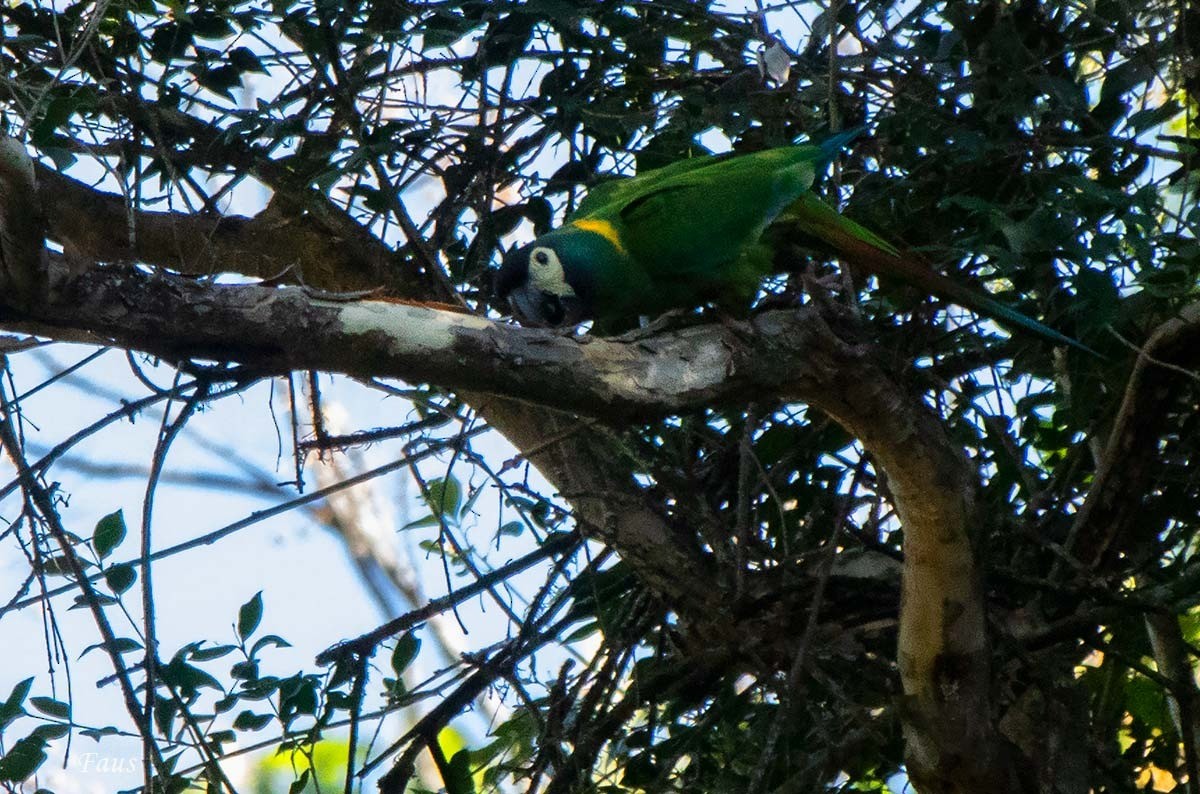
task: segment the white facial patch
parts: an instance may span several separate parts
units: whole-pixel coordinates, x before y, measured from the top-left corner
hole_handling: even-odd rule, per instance
[[[556,253],[551,248],[538,246],[532,249],[529,256],[529,282],[531,286],[543,292],[559,297],[575,297],[575,292],[566,281],[563,267]]]

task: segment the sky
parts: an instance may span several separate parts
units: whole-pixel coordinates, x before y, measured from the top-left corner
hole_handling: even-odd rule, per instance
[[[329,645],[372,629],[386,618],[372,600],[340,539],[297,510],[246,528],[211,545],[205,545],[156,563],[153,572],[159,644],[166,659],[186,643],[206,638],[212,644],[234,643],[238,608],[261,590],[265,606],[260,633],[277,633],[293,645],[265,653],[263,672],[282,676],[317,669],[312,659]],[[67,647],[59,660],[46,657],[43,610],[37,604],[2,616],[0,626],[0,686],[3,694],[24,677],[36,676],[33,693],[72,701],[77,722],[95,727],[126,722],[117,686],[98,688],[92,683],[110,673],[108,658],[100,651],[79,655],[100,638],[87,610],[70,610],[70,595],[52,599],[54,616]],[[232,468],[209,448],[225,447],[279,482],[294,478],[289,451],[281,452],[275,423],[286,423],[287,409],[283,387],[261,384],[196,416],[170,453],[163,479],[213,472],[229,474]],[[159,417],[149,411],[134,421],[114,425],[73,450],[92,469],[128,463],[142,475],[110,479],[66,466],[53,470],[64,498],[61,514],[66,529],[87,538],[101,517],[122,509],[130,532],[112,559],[136,559],[146,460],[158,428]],[[58,442],[67,433],[88,425],[112,405],[85,392],[109,390],[141,394],[121,351],[110,351],[70,379],[56,383],[25,403],[28,446],[35,451]],[[167,481],[157,489],[152,526],[153,545],[158,550],[200,536],[296,495],[286,485],[261,494],[193,487]],[[136,740],[75,738],[68,766],[80,780],[97,777],[95,790],[109,792],[138,783],[140,769],[130,775],[89,770],[90,751],[115,760],[138,754]],[[366,427],[404,424],[411,412],[401,400],[352,386],[331,383],[326,398],[335,398]],[[455,621],[446,623],[462,647],[479,647],[504,638],[508,623],[497,607],[474,599],[459,610],[471,636],[463,636]],[[44,381],[50,361],[76,362],[92,351],[76,346],[55,346],[48,356],[17,355],[10,358],[16,390],[24,391]],[[423,510],[405,473],[395,473],[372,483],[383,503],[393,506],[393,528],[401,527]],[[435,530],[421,529],[395,534],[396,550],[412,552],[417,575],[431,597],[446,591],[441,565],[416,548],[416,541]],[[0,545],[0,577],[10,598],[29,566],[12,542]],[[487,545],[496,524],[496,499],[487,494],[476,503],[479,520],[468,536]],[[399,457],[399,442],[361,451],[371,466]],[[512,456],[513,451],[495,435],[476,444],[483,453]],[[507,545],[500,561],[532,548],[528,538]],[[0,514],[9,521],[19,508],[11,497],[0,506]],[[117,636],[137,636],[133,627],[112,617]],[[129,591],[131,613],[140,622],[138,586]],[[445,471],[431,460],[423,475],[430,480]],[[229,659],[212,666],[215,675],[228,669]],[[2,476],[11,477],[12,467],[5,461]]]

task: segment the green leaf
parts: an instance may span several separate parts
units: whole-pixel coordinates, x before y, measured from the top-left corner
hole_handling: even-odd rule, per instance
[[[24,714],[23,704],[31,688],[34,678],[30,677],[18,683],[0,707],[0,732],[15,719]]]
[[[237,694],[230,694],[215,701],[213,705],[213,709],[215,713],[225,713],[235,707],[240,699]]]
[[[273,715],[267,714],[258,714],[244,709],[235,719],[233,724],[235,729],[242,730],[257,730],[263,728],[274,719]]]
[[[117,599],[111,596],[100,593],[95,593],[93,597],[86,594],[79,594],[73,597],[72,602],[71,610],[82,609],[91,609],[93,605],[100,606],[106,606],[113,605],[118,603]]]
[[[659,775],[661,771],[647,753],[641,753],[629,759],[624,766],[624,773],[621,780],[622,785],[635,788],[639,788],[651,784]]]
[[[210,661],[223,657],[238,648],[234,645],[224,644],[205,649],[198,649],[192,653],[190,658],[198,662]]]
[[[1170,100],[1156,107],[1146,108],[1136,112],[1129,116],[1126,123],[1134,132],[1139,134],[1147,129],[1157,126],[1173,118],[1182,111],[1182,107],[1174,101]]]
[[[250,699],[260,699],[271,696],[279,688],[281,681],[277,676],[263,676],[252,682],[247,682],[239,693],[240,696]]]
[[[474,794],[475,788],[471,767],[471,754],[469,750],[463,749],[455,753],[449,761],[447,772],[444,782],[447,794]]]
[[[100,559],[105,559],[126,537],[127,529],[122,510],[118,510],[101,518],[96,525],[92,540],[92,545]]]
[[[568,2],[568,0],[526,0],[522,9],[525,13],[560,24],[567,24],[577,21],[584,12],[578,3]]]
[[[120,730],[112,726],[107,726],[97,729],[83,729],[79,733],[98,742],[103,738],[120,734]]]
[[[72,575],[73,571],[66,555],[56,555],[47,558],[43,558],[41,569],[42,573],[48,576],[59,576]],[[77,557],[76,559],[82,569],[85,570],[93,565],[88,561]]]
[[[311,768],[305,768],[300,775],[289,787],[289,794],[301,794],[307,787],[311,771]]]
[[[405,524],[401,529],[401,531],[415,528],[419,528],[439,525],[439,521],[436,515],[431,514]]]
[[[407,688],[402,679],[386,677],[383,680],[383,686],[388,695],[389,699],[394,700],[401,698],[407,694]]]
[[[165,683],[178,689],[180,696],[186,700],[192,698],[200,688],[211,688],[218,691],[224,691],[218,680],[210,674],[199,668],[188,664],[180,658],[176,658],[167,664],[160,668],[160,676]]]
[[[231,666],[230,671],[230,675],[233,679],[248,681],[253,681],[257,679],[259,670],[257,661],[240,661]]]
[[[186,52],[192,41],[194,30],[190,24],[178,24],[171,21],[156,28],[149,38],[149,50],[151,59],[160,63],[165,64]]]
[[[137,571],[134,565],[127,563],[118,563],[110,566],[103,571],[106,584],[113,593],[119,595],[129,590],[137,580]]]
[[[457,519],[462,503],[461,487],[456,477],[448,477],[436,479],[428,483],[425,499],[428,506],[436,515],[440,514],[451,520]]]
[[[262,591],[260,590],[248,601],[240,607],[237,626],[238,635],[244,641],[256,630],[261,620],[263,610]]]
[[[110,651],[114,651],[118,654],[122,654],[141,649],[143,648],[142,644],[131,638],[114,638],[111,645],[104,641],[92,645],[85,648],[80,655],[80,659],[95,649],[104,649]]]
[[[233,35],[235,31],[230,22],[224,15],[215,11],[202,11],[198,10],[190,13],[190,20],[194,26],[196,37],[218,41],[226,39]]]
[[[210,747],[219,752],[221,743],[236,741],[236,733],[231,730],[219,730],[208,734],[205,738]]]
[[[601,628],[599,621],[590,621],[572,632],[565,637],[562,642],[568,645],[595,634]]]
[[[47,758],[45,751],[46,741],[34,734],[18,740],[12,747],[0,760],[0,781],[19,782],[31,777]]]
[[[1126,707],[1131,715],[1153,729],[1166,731],[1173,730],[1170,721],[1170,714],[1165,695],[1161,687],[1151,680],[1139,675],[1134,675],[1127,681],[1125,689]]]
[[[44,739],[48,742],[65,736],[71,731],[71,725],[60,723],[46,723],[37,726],[30,735]]]
[[[391,657],[391,668],[398,676],[404,672],[418,654],[421,642],[411,631],[404,634],[398,641]]]
[[[200,85],[216,94],[231,100],[234,99],[233,89],[242,87],[241,74],[231,63],[213,67],[201,63],[189,67],[188,71],[192,73]]]
[[[292,647],[290,643],[278,635],[270,634],[272,635],[266,635],[255,642],[249,653],[250,657],[253,658],[265,647]]]
[[[35,697],[30,699],[30,704],[36,709],[46,715],[60,719],[66,720],[70,720],[71,709],[69,704],[47,697]]]
[[[54,132],[66,124],[79,104],[79,99],[72,93],[63,93],[53,98],[46,107],[43,117],[31,130],[31,140],[38,146],[52,142]]]
[[[154,722],[161,734],[168,737],[171,734],[174,718],[180,708],[177,700],[164,698],[156,701],[154,705]]]
[[[1114,322],[1121,307],[1121,297],[1111,279],[1102,273],[1090,268],[1083,268],[1074,276],[1073,283],[1078,293],[1079,299],[1073,313],[1077,314],[1077,321],[1080,327],[1086,330],[1102,329]]]
[[[279,691],[281,695],[279,706],[280,716],[286,726],[296,715],[315,715],[319,705],[317,694],[318,684],[313,676],[296,675],[280,683]]]
[[[476,22],[446,11],[437,10],[434,15],[428,19],[420,30],[422,37],[422,52],[437,48],[449,47],[478,26]]]
[[[501,207],[492,211],[490,215],[490,222],[492,226],[492,233],[499,238],[512,232],[524,217],[524,207],[518,204]]]
[[[485,489],[482,487],[477,487],[469,493],[466,502],[458,509],[457,514],[460,520],[474,509],[475,504],[483,494]]]

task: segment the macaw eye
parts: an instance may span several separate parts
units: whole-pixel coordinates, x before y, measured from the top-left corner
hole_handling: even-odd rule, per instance
[[[526,283],[533,288],[558,297],[575,295],[573,288],[566,278],[564,267],[556,253],[552,248],[540,246],[529,251]]]

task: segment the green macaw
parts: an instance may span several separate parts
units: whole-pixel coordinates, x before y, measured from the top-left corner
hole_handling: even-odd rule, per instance
[[[520,323],[561,328],[592,319],[603,329],[632,326],[639,318],[713,301],[726,306],[748,305],[772,267],[771,251],[761,238],[768,225],[785,224],[827,244],[851,265],[905,282],[1052,343],[1093,352],[1080,343],[909,258],[873,232],[844,217],[812,193],[812,184],[855,131],[834,136],[820,145],[788,146],[737,156],[691,158],[632,177],[605,182],[593,187],[564,225],[507,254],[495,279],[496,295],[508,301]]]

